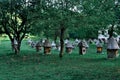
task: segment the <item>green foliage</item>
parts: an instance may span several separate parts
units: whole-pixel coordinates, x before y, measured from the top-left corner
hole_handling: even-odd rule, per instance
[[[39,29],[40,31],[41,27],[46,36],[50,35],[48,34],[50,33],[54,34],[54,32],[62,27],[66,28],[75,27],[76,20],[78,22],[76,19],[78,14],[78,13],[71,11],[70,8],[72,8],[77,4],[75,4],[76,2],[71,0],[61,1],[57,1],[54,3],[55,2],[51,0],[49,1],[44,1],[40,2],[43,3],[41,9],[42,9],[42,13],[41,10],[39,11],[41,15],[41,16],[38,17],[42,19],[39,19],[40,24],[38,28],[35,27],[35,29]]]
[[[75,31],[74,29],[71,33],[71,29],[69,33],[70,35],[70,37],[76,39],[74,38],[86,39],[93,38],[91,39],[97,38],[98,34],[98,27],[94,27],[90,26],[89,27],[85,27],[77,28]],[[92,32],[91,30],[92,28]],[[89,34],[88,35],[88,33],[89,33]]]
[[[26,1],[20,0],[19,1],[19,2],[16,0],[13,1],[11,0],[6,1],[8,0],[4,1],[2,1],[0,7],[1,5],[0,9],[1,13],[0,14],[1,15],[0,20],[0,24],[2,28],[3,28],[5,33],[10,37],[8,38],[12,39],[13,36],[15,36],[20,39],[22,40],[23,36],[24,38],[25,33],[27,33],[30,23],[28,23],[28,16],[27,18],[28,14],[27,6],[25,2]]]
[[[21,12],[21,15],[27,15],[28,23],[31,22],[33,22],[29,24],[33,26],[29,29],[27,28],[28,31],[26,31],[36,35],[42,35],[48,37],[54,36],[56,31],[61,29],[61,27],[64,27],[65,29],[69,29],[67,33],[70,33],[66,35],[69,35],[75,37],[79,37],[83,38],[90,37],[88,38],[95,37],[98,35],[94,35],[99,29],[107,27],[107,25],[112,24],[119,24],[120,20],[119,11],[120,13],[119,6],[119,0],[117,4],[116,5],[114,0],[106,0],[108,1],[102,0],[54,0],[31,0],[29,6],[27,6],[27,9],[24,9],[20,7],[25,5],[19,5],[13,4],[16,3],[23,3],[23,0],[17,1],[18,0],[14,0],[12,7],[14,8],[12,10],[17,13]],[[85,28],[85,32],[80,30],[84,30],[84,27],[88,27],[88,29]],[[85,35],[88,33],[92,35],[87,36]],[[4,9],[7,9],[8,7],[8,6],[5,6]],[[77,33],[72,31],[76,31],[76,27],[77,29]],[[7,5],[9,3],[3,3]],[[5,0],[3,1],[7,1],[7,2],[9,1]],[[7,12],[11,10],[7,10],[8,11]],[[10,7],[9,5],[9,9]],[[94,31],[91,31],[92,30]],[[59,34],[59,31],[58,32]]]
[[[42,30],[40,29],[44,30],[40,32],[42,32],[47,36],[51,37],[54,33],[54,29],[56,32],[56,28],[57,30],[60,29],[62,27],[64,27],[68,29],[69,29],[67,33],[68,33],[74,37],[79,37],[83,38],[89,37],[89,38],[98,36],[96,34],[99,29],[107,27],[107,25],[112,24],[115,20],[116,22],[116,15],[115,9],[120,9],[119,8],[115,8],[115,4],[114,0],[107,0],[109,1],[101,0],[83,0],[85,1],[79,0],[56,0],[55,2],[51,0],[47,0],[45,1],[41,1],[39,5],[38,3],[37,9],[38,7],[39,9],[37,13],[40,13],[39,20],[38,20],[40,24],[38,27],[39,28],[35,27],[37,30]],[[80,30],[84,30],[84,28],[83,27],[90,27],[87,29],[85,28],[85,32]],[[85,35],[89,32],[89,34],[92,34],[88,36]],[[72,31],[76,31],[76,27],[77,29],[77,33]],[[91,31],[92,29],[94,31]],[[53,34],[48,34],[51,33]],[[116,12],[118,13],[120,12]],[[89,29],[90,31],[88,31]],[[79,36],[78,34],[79,32]],[[117,11],[119,10],[116,10]],[[62,26],[61,25],[62,23]]]

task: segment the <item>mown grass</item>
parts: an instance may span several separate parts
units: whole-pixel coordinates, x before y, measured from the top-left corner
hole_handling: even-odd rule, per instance
[[[14,54],[11,50],[10,42],[7,40],[2,40],[0,46],[0,80],[120,80],[120,58],[114,59],[107,59],[106,51],[104,48],[103,53],[104,54],[97,54],[95,45],[90,45],[90,47],[87,51],[87,54],[83,55],[79,55],[78,53],[78,49],[73,50],[73,54],[68,54],[66,52],[61,60],[58,55],[60,53],[56,50],[52,50],[52,54],[50,55],[43,55],[43,51],[36,53],[35,49],[32,48],[26,44],[26,41],[23,41],[20,55],[14,55]]]

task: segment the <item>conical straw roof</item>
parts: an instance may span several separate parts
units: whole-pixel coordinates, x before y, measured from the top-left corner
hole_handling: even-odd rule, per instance
[[[118,43],[117,42],[114,37],[112,37],[108,40],[107,49],[119,49]]]
[[[51,42],[50,44],[49,40],[45,40],[44,45],[44,47],[51,47]]]
[[[68,48],[73,48],[73,45],[72,44],[68,42],[66,46]]]
[[[40,41],[36,43],[36,46],[42,46],[42,43]]]
[[[85,43],[82,41],[78,44],[79,48],[80,46],[85,47],[86,47]]]
[[[98,47],[102,47],[102,45],[99,41],[96,45]]]
[[[89,46],[85,40],[83,40],[83,42],[84,46],[88,48]]]

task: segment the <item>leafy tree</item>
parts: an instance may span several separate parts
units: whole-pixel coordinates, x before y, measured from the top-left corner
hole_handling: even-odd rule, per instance
[[[61,44],[60,57],[64,56],[63,55],[64,40],[64,35],[66,30],[70,31],[70,35],[72,31],[72,33],[76,36],[80,36],[80,38],[86,38],[88,37],[92,38],[94,35],[96,38],[97,31],[106,27],[110,24],[116,24],[116,13],[115,9],[116,9],[120,9],[118,7],[116,8],[115,5],[115,1],[113,0],[37,0],[40,2],[36,7],[37,12],[33,14],[38,15],[38,22],[40,26],[37,29],[42,31],[47,37],[51,35],[48,33],[54,33],[54,31],[60,33],[60,40]],[[89,34],[91,35],[86,35]],[[37,24],[36,22],[35,24]],[[34,30],[34,27],[33,28]],[[75,29],[76,28],[78,29]],[[77,32],[74,32],[75,31]],[[82,37],[81,36],[82,34]]]
[[[52,34],[49,33],[55,34],[56,33],[61,33],[57,35],[55,35],[55,39],[58,37],[56,36],[60,36],[61,48],[60,52],[60,56],[61,58],[63,54],[64,42],[64,36],[66,29],[71,28],[77,26],[75,27],[79,26],[77,24],[79,23],[77,19],[80,19],[81,16],[79,15],[77,11],[73,11],[74,7],[79,4],[79,0],[43,0],[38,4],[37,8],[42,8],[36,11],[38,11],[37,14],[39,13],[40,14],[39,16],[39,20],[38,18],[39,24],[41,26],[37,27],[38,30],[42,29],[42,32],[46,35],[44,36],[48,37]],[[74,24],[77,23],[76,25]]]
[[[1,0],[0,3],[0,17],[1,15],[0,20],[0,24],[4,30],[4,32],[8,35],[10,39],[12,44],[14,43],[14,39],[15,37],[18,43],[17,50],[15,48],[15,54],[18,54],[20,50],[21,43],[23,39],[25,36],[25,35],[29,30],[31,23],[31,15],[28,15],[32,12],[30,12],[31,8],[32,10],[31,5],[33,8],[32,4],[32,3],[28,2],[28,0],[18,0],[20,1],[16,0]]]
[[[77,26],[75,26],[75,22],[76,23],[78,23],[77,22],[76,18],[80,17],[78,13],[79,12],[76,12],[72,11],[72,8],[78,4],[80,3],[78,2],[79,0],[77,2],[74,0],[75,1],[71,0],[58,0],[60,1],[55,0],[57,1],[51,4],[53,5],[50,11],[51,11],[53,12],[49,12],[50,16],[50,20],[55,21],[51,23],[55,25],[54,28],[55,29],[61,30],[60,31],[60,42],[61,48],[59,56],[62,57],[63,55],[63,53],[64,49],[63,51],[64,47],[64,36],[66,29],[74,27],[75,29],[75,27],[79,26],[76,24]],[[53,15],[55,16],[52,16]]]

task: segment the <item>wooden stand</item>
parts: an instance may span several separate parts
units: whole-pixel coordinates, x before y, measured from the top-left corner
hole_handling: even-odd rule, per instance
[[[39,52],[41,50],[41,46],[36,46],[36,52]]]
[[[67,53],[71,53],[72,52],[72,48],[70,47],[66,47],[66,51]]]
[[[118,51],[118,49],[107,49],[107,57],[110,58],[117,58],[119,56]]]
[[[102,53],[102,47],[97,47],[97,53]]]
[[[44,54],[52,54],[50,53],[51,51],[51,47],[44,47]]]
[[[86,47],[79,47],[79,54],[83,55],[86,54]]]

